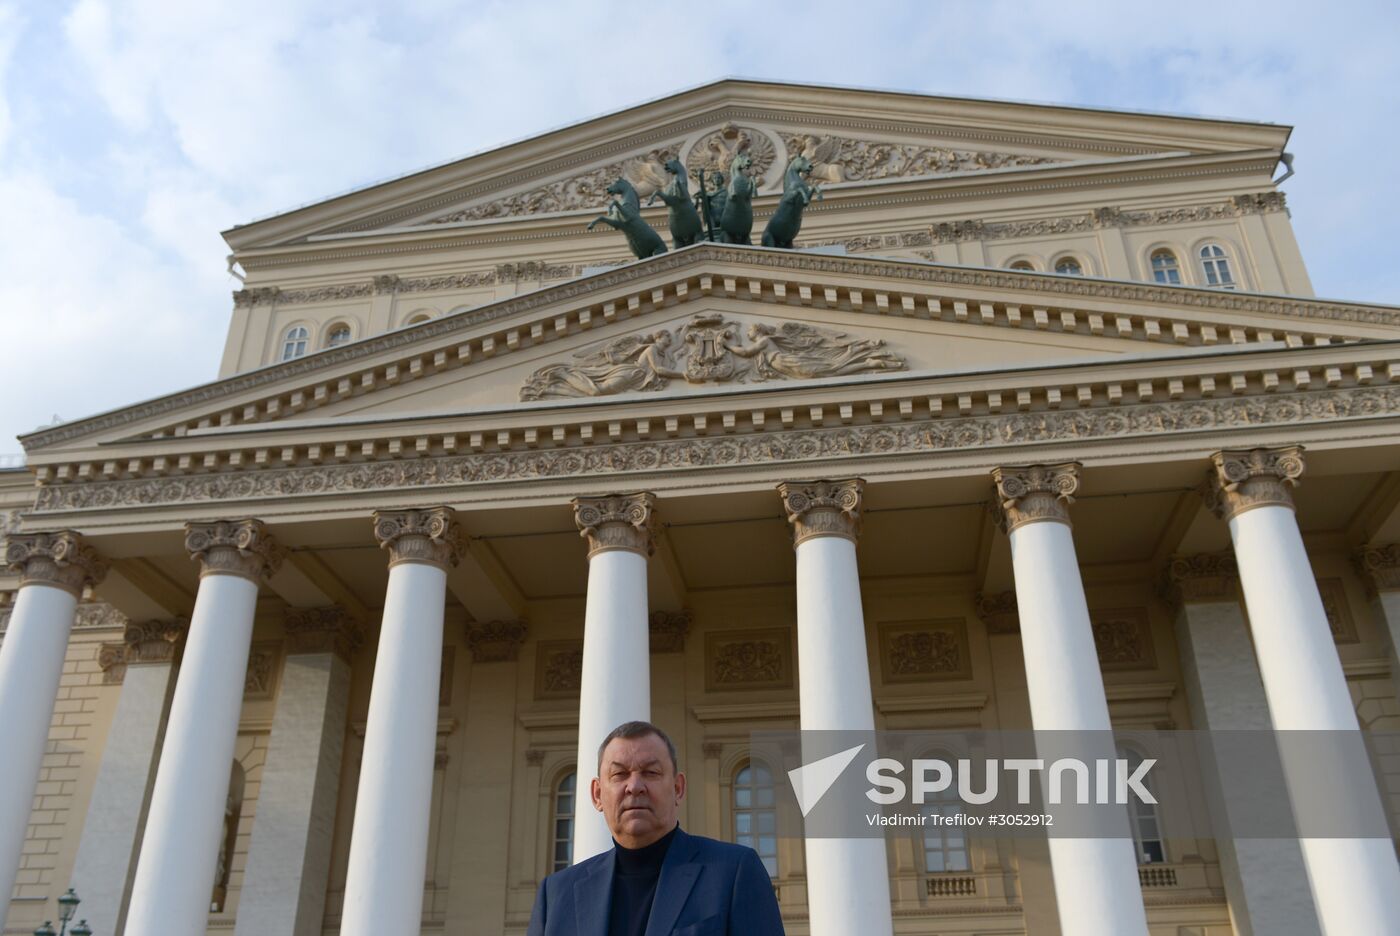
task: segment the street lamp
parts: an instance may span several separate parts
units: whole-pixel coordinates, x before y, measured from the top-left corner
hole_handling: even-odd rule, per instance
[[[71,886],[64,894],[57,899],[61,927],[57,932],[53,929],[51,921],[47,921],[34,931],[34,936],[69,936],[68,923],[72,920],[81,901]],[[71,936],[92,936],[92,931],[85,920],[81,920],[71,931]]]

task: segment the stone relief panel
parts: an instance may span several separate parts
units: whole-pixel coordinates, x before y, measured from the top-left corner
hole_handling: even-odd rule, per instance
[[[972,674],[968,645],[966,621],[962,617],[919,621],[884,622],[878,625],[878,633],[882,678],[885,684],[914,683],[941,680],[970,678]]]
[[[576,700],[581,690],[583,644],[581,640],[540,641],[536,648],[536,664],[535,697],[539,699],[563,699]]]
[[[787,689],[793,687],[792,633],[787,627],[710,632],[705,635],[705,669],[706,691],[713,692],[773,689]]]
[[[646,335],[629,335],[575,354],[575,363],[549,364],[530,375],[519,393],[524,402],[555,398],[608,396],[626,392],[662,390],[674,379],[693,384],[815,378],[906,369],[906,361],[878,339],[861,339],[839,332],[795,322],[779,324],[754,323],[744,327],[717,314],[701,314],[679,329],[657,331]]]
[[[453,678],[455,663],[455,646],[443,646],[440,667],[439,702],[440,708],[450,707],[452,701],[453,685]]]
[[[1317,581],[1319,591],[1331,634],[1336,643],[1355,643],[1360,641],[1346,596],[1342,580],[1338,578],[1325,578]]]
[[[1156,668],[1156,659],[1147,610],[1143,608],[1090,610],[1090,618],[1100,666],[1103,671],[1148,670]]]
[[[688,148],[683,161],[692,174],[703,167],[707,174],[717,171],[723,172],[728,180],[733,160],[741,153],[747,154],[750,160],[748,175],[758,182],[777,182],[781,174],[772,171],[777,166],[780,170],[784,161],[781,142],[763,129],[729,123],[719,129],[703,136]]]
[[[822,137],[798,134],[783,134],[783,141],[788,153],[805,155],[813,164],[812,178],[828,182],[867,181],[1048,164],[1063,161],[1055,158],[988,151],[956,150],[940,147],[833,136]]]
[[[252,644],[245,678],[244,697],[250,700],[261,700],[270,699],[275,695],[277,679],[280,668],[282,645],[282,641],[257,641]]]

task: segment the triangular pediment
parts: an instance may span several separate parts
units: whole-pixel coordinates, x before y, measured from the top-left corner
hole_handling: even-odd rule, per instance
[[[1167,156],[1175,158],[1282,148],[1289,128],[1251,123],[726,79],[230,230],[224,234],[235,251],[322,238],[543,217],[596,210],[608,203],[607,185],[620,176],[631,180],[644,198],[664,179],[663,162],[678,157],[691,171],[701,165],[726,171],[740,146],[749,153],[760,200],[781,191],[783,170],[792,156],[805,152],[815,164],[813,177],[835,189],[1005,173],[1033,172]]]

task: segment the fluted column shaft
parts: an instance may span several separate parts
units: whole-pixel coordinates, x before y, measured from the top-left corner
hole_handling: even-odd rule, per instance
[[[596,810],[587,791],[597,772],[597,749],[609,732],[626,721],[651,719],[647,563],[653,549],[652,529],[654,498],[649,492],[626,495],[575,499],[573,503],[579,534],[587,540],[589,569],[585,614],[578,743],[576,815],[573,862],[577,863],[612,847],[612,837],[602,813]]]
[[[997,468],[993,475],[1003,525],[1010,537],[1032,722],[1037,731],[1111,732],[1111,723],[1070,525],[1068,506],[1079,485],[1077,464]],[[1109,838],[1049,838],[1049,845],[1057,903],[1063,932],[1077,936],[1147,936],[1147,925],[1126,809],[1121,816],[1122,835]],[[1114,757],[1111,743],[1100,756]]]
[[[186,548],[201,563],[200,582],[168,722],[136,870],[126,928],[129,934],[158,933],[174,936],[202,936],[206,930],[240,718],[259,582],[279,566],[283,552],[259,520],[187,524]]]
[[[20,586],[0,652],[0,756],[5,760],[0,776],[0,929],[4,922],[20,861],[35,789],[42,763],[68,642],[82,588],[98,583],[106,571],[106,563],[72,531],[58,533],[9,536],[5,557],[7,567],[21,575]]]
[[[341,929],[342,936],[374,936],[419,932],[425,879],[435,756],[447,573],[460,560],[464,546],[463,534],[450,507],[375,513],[375,535],[390,554],[389,576],[374,672],[354,820]]]
[[[800,723],[803,731],[874,731],[874,716],[856,550],[864,482],[858,479],[834,481],[784,482],[778,489],[793,530],[796,566],[800,700]],[[849,933],[890,934],[893,928],[885,841],[872,838],[810,838],[804,841],[812,936],[842,936]]]
[[[1293,508],[1291,491],[1305,470],[1300,447],[1217,453],[1206,490],[1207,503],[1228,523],[1272,724],[1276,731],[1359,732],[1359,724]],[[1400,868],[1391,842],[1383,839],[1304,838],[1300,842],[1323,932],[1328,936],[1391,931],[1400,917]],[[1375,801],[1351,804],[1358,810],[1384,816],[1379,794],[1372,783],[1366,795]],[[1300,765],[1290,765],[1290,747],[1283,746],[1285,778],[1301,775]],[[1305,815],[1309,803],[1294,800],[1294,814]]]

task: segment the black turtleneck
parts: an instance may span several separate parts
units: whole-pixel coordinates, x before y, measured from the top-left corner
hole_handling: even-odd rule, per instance
[[[659,840],[641,848],[631,849],[622,846],[614,840],[615,862],[609,920],[608,936],[644,936],[665,855],[676,834],[678,825]]]

